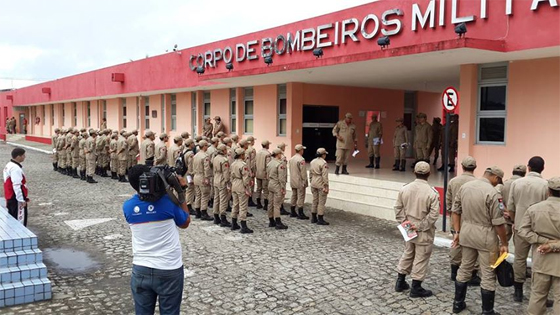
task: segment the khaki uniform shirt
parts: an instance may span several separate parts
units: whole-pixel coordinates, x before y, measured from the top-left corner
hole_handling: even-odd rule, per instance
[[[394,133],[393,140],[393,147],[400,147],[401,145],[405,143],[409,143],[408,135],[408,131],[406,127],[407,126],[401,125],[403,126],[397,126]]]
[[[117,156],[118,160],[123,161],[124,161],[128,159],[128,143],[125,137],[119,135],[117,141]]]
[[[450,180],[448,185],[448,189],[446,193],[446,209],[448,213],[451,213],[454,201],[460,188],[466,183],[477,179],[473,174],[469,173],[462,173],[462,174]]]
[[[210,180],[212,174],[211,173],[211,167],[210,158],[207,153],[201,150],[195,155],[193,160],[194,176],[194,184],[199,186],[205,184],[205,180],[208,181],[208,185],[212,184]]]
[[[308,186],[308,179],[306,166],[305,160],[300,154],[296,153],[289,161],[290,185],[293,188],[298,189],[302,189]]]
[[[505,207],[507,207],[507,205],[509,198],[509,193],[513,182],[524,177],[517,175],[513,175],[513,176],[504,182],[501,192],[503,202]],[[509,225],[513,225],[513,221],[510,219],[506,219],[506,223]]]
[[[356,126],[352,123],[348,126],[345,120],[340,120],[334,127],[332,131],[333,136],[342,136],[342,141],[337,138],[336,149],[347,149],[349,150],[354,149],[357,139],[356,130]]]
[[[155,154],[154,165],[167,165],[167,147],[165,142],[161,141],[155,146]]]
[[[375,121],[370,123],[369,127],[368,138],[367,143],[368,141],[368,146],[373,144],[373,139],[376,138],[381,138],[383,134],[383,130],[382,125],[380,122]]]
[[[185,165],[187,165],[187,175],[195,176],[194,175],[194,153],[193,151],[189,149],[185,154],[184,157]]]
[[[106,122],[102,122],[100,126],[101,131],[102,130],[107,129],[107,123]]]
[[[85,146],[87,139],[83,138],[79,141],[79,157],[83,158],[84,156],[85,158],[85,151],[84,153]]]
[[[181,148],[175,143],[173,143],[170,147],[168,153],[167,152],[168,159],[167,157],[168,161],[167,162],[169,166],[175,167],[177,157],[179,156],[181,152]]]
[[[431,145],[432,137],[432,129],[430,124],[426,122],[426,123],[422,124],[418,124],[415,129],[415,144],[417,148],[424,148],[429,149]]]
[[[235,160],[235,149],[232,148],[234,147],[228,147],[227,150],[227,154],[228,160],[230,164],[231,166]]]
[[[214,187],[221,189],[228,187],[230,184],[230,170],[228,158],[222,154],[217,154],[213,161],[213,175]]]
[[[224,126],[223,122],[219,122],[221,123],[215,125],[213,129],[213,135],[215,136],[220,132],[226,133],[225,132],[225,124]]]
[[[236,159],[231,166],[231,173],[232,191],[236,193],[245,193],[250,191],[250,183],[251,179],[250,175],[250,171],[247,165],[244,161],[240,159]]]
[[[65,137],[65,147],[66,145],[65,149],[71,149],[72,140],[73,134],[68,133]]]
[[[520,236],[530,243],[538,246],[546,243],[550,240],[560,240],[560,198],[556,197],[550,197],[546,200],[538,203],[528,208],[518,230]],[[560,277],[560,253],[550,253],[543,255],[536,253],[533,256],[533,271],[544,274],[556,277]]]
[[[255,177],[256,175],[256,151],[253,146],[248,146],[248,147],[245,153],[245,161],[247,164],[251,172],[251,177]]]
[[[117,146],[118,141],[116,139],[112,139],[110,143],[110,158],[113,159],[117,159]]]
[[[100,155],[104,149],[105,147],[105,136],[103,135],[99,136],[95,139],[95,150],[97,155]]]
[[[256,178],[259,179],[266,179],[267,171],[267,166],[271,159],[271,154],[268,150],[263,148],[256,155]]]
[[[439,216],[440,204],[439,197],[439,193],[424,180],[418,179],[402,187],[398,195],[395,207],[396,217],[397,221],[401,223],[409,220],[417,229],[418,237],[410,241],[415,244],[424,245],[428,245],[433,244],[436,230],[435,224]]]
[[[515,213],[515,230],[517,231],[520,225],[526,210],[532,205],[546,199],[548,194],[548,184],[547,180],[543,179],[541,175],[535,172],[529,172],[526,177],[519,179],[512,183],[510,188],[507,205],[508,211]]]
[[[57,139],[57,151],[60,151],[58,152],[65,150],[66,144],[66,140],[65,136],[59,136]]]
[[[57,141],[59,136],[56,134],[54,134],[51,138],[52,142],[51,140],[52,147],[53,149],[57,149]]]
[[[138,139],[136,135],[132,134],[127,139],[128,146],[129,150],[129,155],[136,157],[137,154],[138,156],[139,150],[139,146]]]
[[[79,156],[79,142],[78,137],[74,135],[72,138],[71,143],[72,157],[74,158],[78,158]]]
[[[498,193],[486,178],[482,178],[477,180],[466,183],[460,188],[457,196],[454,201],[452,211],[461,215],[461,224],[460,245],[479,250],[492,252],[496,252],[498,247],[498,237],[494,227],[506,224],[503,214],[503,210],[500,210],[499,198]]]
[[[147,159],[154,157],[155,151],[155,147],[154,143],[151,139],[147,138],[142,142],[141,147],[140,158],[140,162],[141,164],[145,164]]]
[[[96,138],[90,137],[86,140],[84,151],[86,154],[86,158],[94,158],[97,156],[96,147]]]
[[[312,188],[320,189],[329,188],[328,168],[328,163],[321,157],[317,157],[310,163],[309,176]]]
[[[206,138],[210,138],[212,137],[213,125],[212,123],[204,123],[203,128],[203,136],[208,137]]]
[[[280,160],[276,159],[272,159],[267,165],[267,174],[269,182],[269,187],[268,185],[269,190],[276,193],[281,191],[281,189],[285,189],[286,183],[286,175],[287,171],[285,167]]]

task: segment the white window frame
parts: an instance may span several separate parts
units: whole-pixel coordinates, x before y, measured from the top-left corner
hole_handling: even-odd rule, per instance
[[[254,98],[254,89],[251,87],[247,88],[245,88],[244,98],[243,109],[243,120],[244,118],[243,125],[243,131],[245,135],[253,135],[254,131],[254,111],[255,107]],[[252,102],[253,104],[253,114],[247,114],[247,102]],[[246,130],[248,120],[252,120],[253,122],[253,129],[250,133]],[[247,91],[251,91],[250,95],[248,95]]]
[[[476,144],[483,145],[492,145],[505,146],[507,142],[507,121],[508,99],[508,92],[509,88],[508,84],[509,72],[509,67],[508,63],[494,63],[490,64],[479,65],[478,70],[477,106],[476,119]],[[496,111],[481,110],[481,92],[483,88],[490,87],[497,87],[500,86],[505,86],[505,109]],[[480,135],[481,119],[486,118],[504,118],[504,142],[484,141],[480,141]],[[481,77],[482,73],[482,69],[492,67],[498,67],[500,66],[506,66],[507,68],[505,78],[483,80]]]
[[[237,113],[236,90],[237,89],[234,88],[230,89],[230,127],[231,133],[236,133],[237,131]]]
[[[176,131],[177,129],[177,99],[176,94],[170,94],[170,106],[171,114],[170,112],[171,122],[171,129],[172,131]]]
[[[282,137],[286,137],[287,135],[287,85],[285,84],[281,84],[279,85],[278,86],[278,90],[277,111],[277,118],[278,116],[277,125],[277,136]],[[281,106],[281,100],[286,100],[286,113],[282,114],[281,114],[280,110]],[[286,121],[286,128],[285,133],[281,133],[281,123],[282,119]],[[284,92],[282,94],[281,91],[282,86],[284,88]]]

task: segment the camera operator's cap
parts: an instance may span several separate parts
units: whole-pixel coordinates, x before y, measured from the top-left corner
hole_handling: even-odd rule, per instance
[[[195,137],[195,141],[198,142],[202,140],[203,138],[203,137],[199,135]]]
[[[321,155],[328,154],[328,153],[325,148],[321,148],[317,149],[316,153],[319,155]]]
[[[205,140],[201,140],[200,142],[199,140],[198,146],[201,147],[201,148],[205,146],[209,146],[208,142]]]
[[[175,136],[174,139],[175,142],[178,142],[183,140],[184,139],[180,136]]]
[[[278,148],[276,148],[272,151],[272,155],[277,156],[275,155],[281,154],[284,152],[280,149]]]
[[[242,147],[248,144],[248,141],[245,139],[243,139],[239,141],[239,145]]]
[[[414,173],[418,174],[423,175],[430,173],[431,169],[429,164],[423,161],[416,163],[414,170]]]
[[[241,148],[237,148],[235,151],[235,154],[239,156],[240,155],[244,154],[245,153],[245,149]]]
[[[398,118],[397,117],[396,122],[404,122],[404,119],[402,118]]]
[[[560,191],[560,177],[554,177],[548,180],[548,186],[551,190]]]
[[[262,146],[266,146],[271,144],[271,142],[267,140],[263,140],[261,143]]]
[[[468,168],[472,168],[477,167],[476,160],[472,156],[468,156],[464,158],[461,163],[462,166]]]
[[[353,119],[353,115],[350,113],[346,113],[345,116],[345,118],[349,119]]]
[[[190,134],[187,132],[182,132],[181,135],[182,138],[186,138],[185,139],[190,137]]]
[[[225,133],[220,131],[220,132],[217,133],[216,137],[221,138],[223,138],[225,135]]]
[[[189,138],[190,139],[186,139],[184,143],[185,146],[189,146],[193,144],[194,144],[194,140]]]
[[[493,166],[486,169],[486,172],[488,172],[501,178],[505,177],[504,176],[504,173],[502,169],[501,169],[497,166]]]
[[[229,137],[234,141],[238,141],[239,140],[239,136],[237,134],[233,134]]]
[[[514,166],[513,171],[521,172],[526,173],[527,171],[527,166],[522,164],[518,164]]]
[[[210,142],[214,144],[215,143],[219,142],[221,140],[217,137],[213,137]]]
[[[232,143],[233,142],[231,138],[227,137],[226,136],[223,140],[223,143],[228,144],[228,143]]]
[[[278,148],[279,148],[284,151],[284,150],[286,146],[286,144],[282,142],[283,143],[278,144],[277,147]]]
[[[222,143],[218,145],[217,148],[218,151],[222,151],[226,149],[228,147],[224,144]]]
[[[300,151],[308,148],[306,148],[306,147],[300,144],[299,144],[295,146],[295,151]]]
[[[154,132],[153,132],[150,130],[146,130],[145,133],[145,137],[150,137],[155,135]]]

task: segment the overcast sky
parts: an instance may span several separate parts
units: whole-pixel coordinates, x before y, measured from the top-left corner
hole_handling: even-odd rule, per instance
[[[116,64],[160,54],[178,44],[180,49],[244,34],[375,1],[371,0],[284,0],[277,2],[249,0],[236,1],[228,0],[94,0],[87,1],[66,0],[21,0],[3,2],[0,12],[0,89],[20,87]],[[239,2],[243,5],[232,5]]]

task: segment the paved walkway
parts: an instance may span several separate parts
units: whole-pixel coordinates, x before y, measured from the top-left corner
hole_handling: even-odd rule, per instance
[[[194,221],[189,229],[180,232],[186,271],[186,280],[182,307],[184,314],[426,314],[450,314],[454,285],[449,279],[447,250],[435,247],[431,262],[431,272],[424,286],[434,291],[434,296],[426,299],[410,299],[406,293],[394,293],[395,267],[403,248],[403,243],[394,223],[328,208],[327,219],[332,226],[321,227],[297,220],[283,218],[289,228],[286,232],[268,229],[264,210],[251,209],[255,216],[248,222],[256,234],[244,235],[217,227],[207,222]],[[24,165],[29,181],[31,198],[29,228],[38,235],[40,248],[45,252],[45,259],[53,285],[53,300],[0,310],[4,314],[133,314],[133,305],[129,287],[131,263],[131,234],[122,214],[121,205],[133,192],[129,185],[106,179],[99,179],[100,184],[90,185],[52,171],[49,156],[35,152],[29,152]],[[496,309],[504,314],[525,314],[527,300],[522,304],[512,302],[512,288],[499,288],[496,300]],[[468,291],[468,310],[462,314],[480,314],[480,290],[476,288]],[[9,160],[10,146],[0,143],[0,161]],[[526,284],[526,296],[531,289]]]

